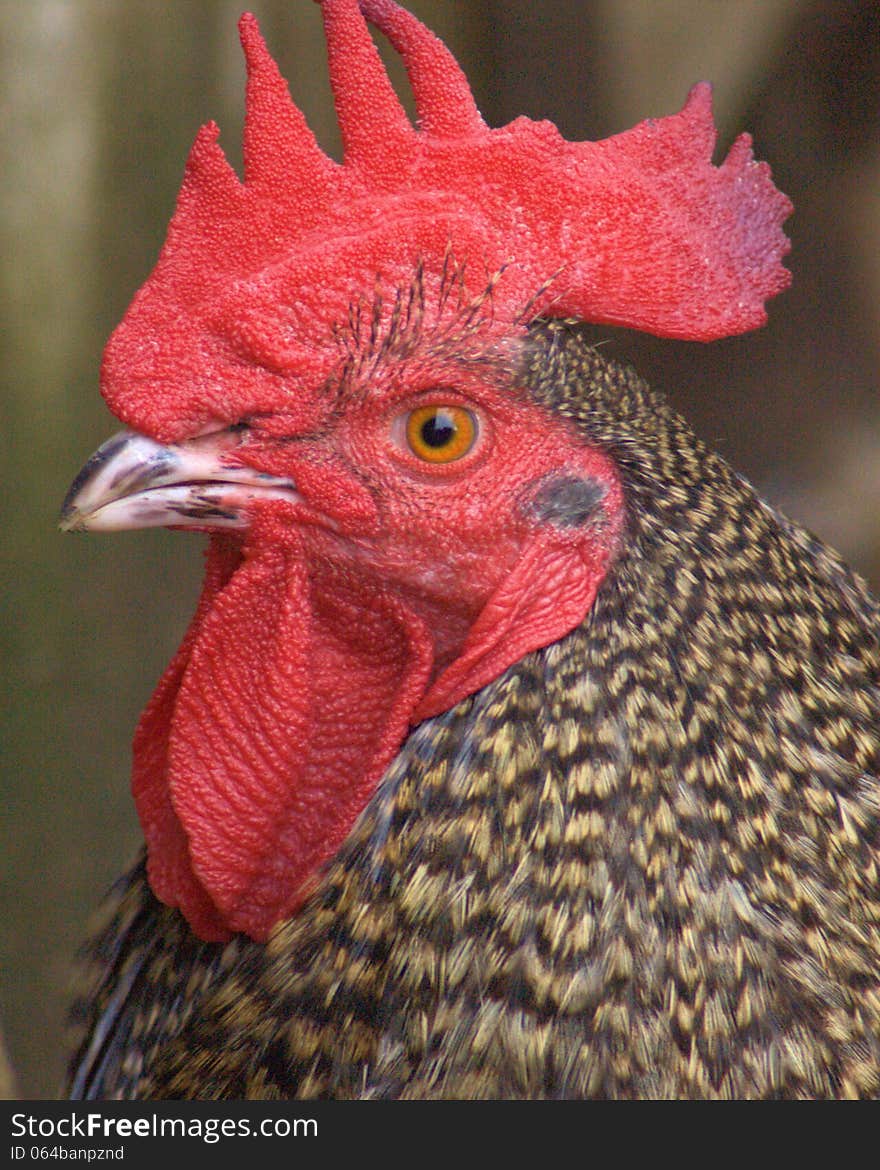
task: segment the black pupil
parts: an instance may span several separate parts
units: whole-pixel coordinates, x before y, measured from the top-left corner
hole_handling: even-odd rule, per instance
[[[442,448],[449,444],[455,437],[457,429],[454,421],[448,412],[439,410],[422,424],[420,434],[423,441],[427,446],[436,449]]]

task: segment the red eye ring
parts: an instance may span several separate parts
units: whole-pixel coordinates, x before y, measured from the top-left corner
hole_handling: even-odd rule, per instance
[[[428,463],[445,464],[461,459],[473,448],[479,429],[475,415],[463,407],[455,405],[425,405],[410,411],[404,418],[405,437],[410,451],[418,458]]]

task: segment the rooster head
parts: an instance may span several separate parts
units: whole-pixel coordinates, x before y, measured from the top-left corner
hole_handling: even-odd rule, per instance
[[[248,14],[239,23],[248,71],[243,182],[226,162],[212,124],[198,133],[160,260],[106,346],[101,392],[126,429],[99,449],[76,479],[61,514],[64,527],[102,530],[165,524],[209,533],[205,584],[190,628],[140,720],[134,743],[133,790],[148,849],[148,874],[157,897],[180,909],[200,938],[219,941],[238,931],[260,940],[303,902],[321,867],[339,848],[414,724],[465,700],[525,654],[559,639],[584,620],[625,534],[625,499],[613,458],[530,397],[519,371],[528,325],[541,316],[566,316],[705,341],[762,324],[765,300],[786,287],[784,220],[790,209],[743,135],[716,168],[709,87],[696,86],[682,111],[600,142],[567,143],[552,124],[520,119],[498,129],[485,126],[460,69],[441,42],[393,0],[322,0],[331,76],[344,147],[341,165],[321,152]],[[366,21],[378,27],[402,56],[414,92],[419,125],[412,127],[381,64]]]

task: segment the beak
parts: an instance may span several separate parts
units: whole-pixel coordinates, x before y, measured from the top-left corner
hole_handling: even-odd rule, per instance
[[[136,432],[122,432],[107,440],[90,458],[72,484],[61,508],[60,526],[63,531],[109,531],[166,526],[197,529],[244,528],[249,524],[249,505],[257,500],[280,499],[297,504],[301,499],[292,480],[280,478],[245,467],[227,465],[222,457],[239,443],[236,435],[228,431],[219,431],[176,445],[163,446]]]

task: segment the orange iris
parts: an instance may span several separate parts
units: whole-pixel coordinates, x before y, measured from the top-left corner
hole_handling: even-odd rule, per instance
[[[452,462],[461,458],[471,450],[476,439],[478,427],[476,419],[470,411],[458,406],[424,406],[415,409],[406,416],[405,425],[406,440],[411,451],[420,459],[435,464]]]

